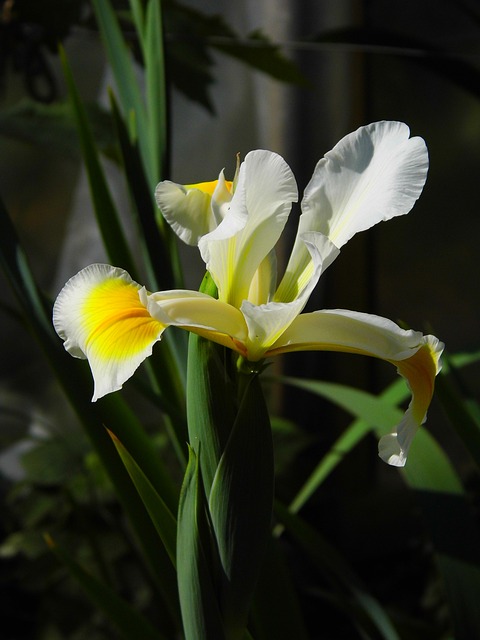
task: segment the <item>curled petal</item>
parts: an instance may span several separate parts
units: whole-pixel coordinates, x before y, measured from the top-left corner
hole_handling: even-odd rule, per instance
[[[412,394],[412,399],[402,421],[393,433],[381,438],[379,445],[379,455],[385,461],[394,466],[403,466],[406,461],[409,447],[417,429],[425,421],[428,408],[433,394],[435,377],[440,371],[440,357],[444,346],[435,336],[424,336],[420,333],[411,330],[405,331],[389,320],[376,316],[342,310],[326,310],[301,315],[295,319],[285,332],[266,354],[267,356],[290,351],[311,350],[337,351],[367,355],[382,359],[395,365],[399,374],[405,378]]]
[[[409,138],[409,127],[402,122],[377,122],[364,127],[346,136],[318,162],[311,180],[305,191],[302,207],[303,213],[300,219],[299,234],[309,230],[319,231],[327,235],[339,249],[356,233],[368,229],[377,223],[409,212],[423,189],[428,169],[428,154],[424,140],[418,137]]]
[[[440,357],[443,350],[443,345],[435,336],[429,335],[423,338],[421,346],[413,356],[401,361],[392,361],[397,367],[397,372],[406,379],[412,394],[412,399],[402,421],[391,434],[382,437],[379,442],[379,457],[390,465],[404,467],[411,443],[418,427],[426,421],[428,408],[432,399],[434,388],[434,379],[441,369]]]
[[[216,228],[223,218],[232,196],[232,183],[225,180],[223,171],[221,171],[218,180],[190,185],[181,185],[167,180],[159,183],[155,191],[155,198],[163,216],[181,240],[190,245],[197,245],[201,237]]]
[[[152,352],[153,344],[160,339],[166,326],[150,316],[145,305],[146,293],[124,270],[101,264],[93,264],[81,271],[68,281],[56,299],[53,311],[53,323],[58,334],[64,341],[64,347],[73,356],[88,359],[94,379],[94,388],[93,401],[122,387],[124,382],[130,378],[138,367]]]

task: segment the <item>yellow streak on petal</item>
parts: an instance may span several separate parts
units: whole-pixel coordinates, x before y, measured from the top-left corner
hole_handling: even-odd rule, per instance
[[[399,361],[390,361],[397,367],[398,373],[406,379],[412,393],[413,400],[411,406],[412,415],[419,426],[424,420],[433,395],[435,378],[440,370],[440,351],[434,347],[427,337],[427,341],[414,355],[407,359]]]
[[[86,336],[86,346],[89,357],[93,355],[103,360],[126,360],[140,353],[155,342],[165,328],[163,324],[152,318],[139,299],[139,285],[126,282],[120,278],[111,278],[97,285],[92,289],[82,308],[83,324]]]
[[[218,179],[213,181],[203,182],[194,184],[184,185],[185,189],[189,190],[192,189],[196,189],[201,191],[211,196],[212,196],[218,184]],[[226,185],[229,191],[232,191],[232,181],[225,181],[225,185]]]

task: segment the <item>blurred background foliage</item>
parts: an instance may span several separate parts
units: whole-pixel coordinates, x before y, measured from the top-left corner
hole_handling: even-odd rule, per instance
[[[277,525],[289,528],[281,540],[298,591],[309,638],[471,639],[480,634],[478,566],[480,561],[479,364],[478,171],[480,164],[480,12],[477,2],[452,0],[268,0],[240,3],[163,2],[169,106],[168,178],[184,183],[213,179],[224,165],[232,174],[236,153],[263,146],[282,153],[294,170],[301,188],[307,183],[315,163],[340,137],[364,123],[380,119],[401,119],[428,142],[432,163],[426,189],[411,215],[375,228],[349,244],[310,302],[313,307],[345,307],[382,315],[436,334],[447,343],[448,356],[427,427],[441,447],[437,457],[424,460],[422,442],[410,454],[419,461],[405,476],[377,461],[372,428],[381,429],[386,405],[374,405],[371,393],[384,395],[390,407],[397,402],[389,370],[353,357],[315,353],[292,356],[273,372],[270,399],[274,413],[278,498]],[[117,637],[44,541],[46,531],[62,544],[76,560],[155,621],[161,614],[155,608],[155,586],[143,568],[109,479],[52,376],[38,347],[22,326],[6,282],[2,281],[0,400],[1,490],[0,603],[5,640],[92,640]],[[0,191],[43,291],[54,297],[64,281],[83,266],[106,257],[94,220],[74,123],[57,54],[59,42],[63,43],[126,225],[129,205],[119,168],[120,154],[106,91],[112,80],[89,1],[3,0],[0,5]],[[168,442],[161,412],[132,385],[124,390],[174,479],[181,478]],[[126,1],[113,3],[141,77],[142,56]],[[273,383],[279,374],[352,385],[367,394],[347,401],[343,388]],[[182,250],[186,282],[199,287],[197,258]],[[397,636],[375,615],[377,600],[393,621]],[[259,590],[281,600],[273,585],[260,584]],[[446,558],[462,559],[462,569],[453,571]]]

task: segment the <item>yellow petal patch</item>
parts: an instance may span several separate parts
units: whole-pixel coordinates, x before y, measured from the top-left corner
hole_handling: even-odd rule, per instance
[[[192,189],[196,189],[201,191],[211,196],[212,197],[218,183],[218,179],[213,181],[203,182],[194,184],[184,185],[185,189],[189,190]],[[225,181],[225,184],[230,192],[232,191],[232,181]]]
[[[424,343],[413,356],[401,361],[392,361],[397,367],[398,373],[404,377],[407,381],[411,391],[413,400],[411,406],[412,415],[418,425],[423,423],[433,395],[435,379],[440,370],[440,357],[443,346],[434,336],[425,336]]]
[[[85,300],[81,310],[83,328],[85,332],[85,346],[89,357],[94,354],[96,358],[103,360],[126,360],[136,356],[153,344],[158,338],[165,326],[151,317],[139,297],[140,286],[135,283],[127,283],[123,278],[112,278],[96,284],[91,290]]]

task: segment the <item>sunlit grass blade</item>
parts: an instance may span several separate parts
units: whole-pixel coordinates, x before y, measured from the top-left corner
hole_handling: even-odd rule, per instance
[[[111,432],[109,432],[117,450],[140,496],[160,537],[161,540],[174,566],[176,562],[176,520],[162,498],[157,492],[142,470],[115,435]]]
[[[335,442],[319,463],[298,492],[289,507],[292,512],[298,512],[328,476],[352,449],[377,426],[392,425],[398,420],[402,413],[393,405],[392,396],[397,395],[401,398],[405,386],[402,381],[397,381],[389,393],[390,397],[388,401],[383,396],[377,397],[360,390],[338,384],[315,380],[310,380],[295,378],[281,378],[283,382],[305,390],[320,396],[336,404],[359,418],[350,425]]]
[[[383,640],[401,640],[387,613],[362,583],[360,579],[353,571],[349,565],[323,537],[297,515],[292,513],[285,507],[277,501],[275,505],[275,513],[279,521],[294,538],[307,555],[310,560],[337,590],[339,596],[348,597],[349,605],[347,609],[352,618],[367,631],[371,632],[372,628]]]
[[[47,544],[58,559],[67,569],[69,573],[77,582],[91,601],[94,606],[99,608],[107,617],[112,625],[124,640],[162,640],[169,640],[152,626],[149,621],[133,608],[130,604],[120,597],[112,590],[95,577],[86,571],[63,549],[56,544],[50,536],[45,536]]]
[[[218,563],[218,558],[214,559],[215,549],[211,542],[209,524],[207,520],[206,502],[198,458],[194,451],[190,449],[189,461],[183,483],[178,512],[177,557],[178,584],[185,637],[185,640],[227,640],[224,630],[212,576],[215,567]]]
[[[137,271],[122,229],[117,211],[110,192],[99,158],[98,152],[85,111],[76,87],[74,79],[65,54],[61,51],[62,64],[77,128],[78,134],[89,182],[91,195],[98,224],[106,250],[113,265],[121,267],[127,270],[133,278],[138,280]]]
[[[110,100],[112,115],[116,129],[129,190],[134,204],[143,255],[151,290],[171,289],[176,286],[171,264],[170,254],[165,225],[162,226],[161,234],[155,213],[157,208],[154,202],[153,191],[148,184],[136,143],[130,140],[125,122],[118,108],[117,100],[112,92],[110,94]]]
[[[157,167],[153,166],[150,157],[149,126],[145,106],[131,55],[120,29],[117,18],[109,0],[92,0],[92,4],[110,65],[113,73],[123,113],[130,124],[130,135],[132,140],[138,139],[141,154],[145,167],[148,182],[153,190],[158,180]]]
[[[151,0],[147,3],[146,12],[146,21],[144,43],[144,60],[146,75],[146,101],[150,134],[150,162],[153,170],[159,181],[166,178],[168,152],[167,127],[167,105],[164,49],[161,4],[161,0]]]

